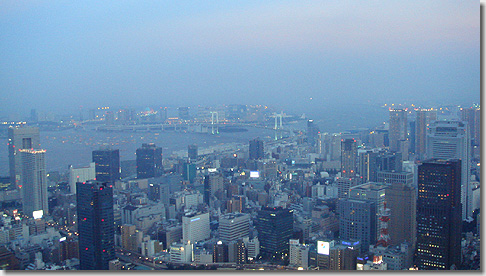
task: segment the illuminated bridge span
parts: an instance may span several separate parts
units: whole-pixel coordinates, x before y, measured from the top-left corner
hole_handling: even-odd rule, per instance
[[[183,132],[206,133],[210,133],[215,134],[219,133],[219,129],[230,127],[248,127],[266,129],[271,130],[275,130],[274,126],[267,126],[258,124],[242,123],[214,123],[208,122],[210,123],[191,123],[169,124],[148,124],[126,125],[108,125],[100,126],[95,129],[98,131],[120,132],[155,131],[176,131]],[[291,132],[291,130],[280,128],[279,127],[278,131],[287,133]]]

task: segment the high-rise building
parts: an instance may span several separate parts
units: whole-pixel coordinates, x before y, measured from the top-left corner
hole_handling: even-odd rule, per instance
[[[9,127],[8,132],[8,141],[7,143],[9,151],[9,165],[10,179],[11,183],[15,183],[15,187],[19,188],[21,177],[22,172],[21,168],[21,164],[20,149],[36,149],[40,147],[40,142],[39,127],[23,127]]]
[[[349,198],[354,199],[373,202],[375,206],[375,216],[371,218],[375,225],[374,229],[376,229],[376,240],[378,240],[381,234],[379,230],[381,227],[380,215],[385,208],[386,196],[386,188],[389,186],[386,184],[375,182],[369,182],[350,188],[349,191]]]
[[[465,220],[469,217],[472,217],[473,208],[472,207],[472,188],[469,184],[470,182],[471,152],[469,135],[467,123],[459,121],[433,121],[429,126],[427,134],[427,142],[426,147],[427,151],[426,158],[453,159],[461,159],[461,192],[462,214],[462,219]]]
[[[193,145],[188,145],[188,155],[189,161],[196,161],[198,157],[198,146],[195,144],[191,144]]]
[[[315,124],[314,120],[310,119],[307,122],[307,139],[308,143],[311,147],[315,147],[317,145],[318,135],[320,131],[319,132],[319,127]]]
[[[113,183],[117,180],[119,180],[121,176],[120,167],[120,161],[119,150],[101,149],[100,150],[96,150],[92,152],[92,162],[95,162],[96,180],[102,182],[109,182]]]
[[[480,119],[481,115],[480,108],[462,108],[461,111],[461,120],[465,122],[469,125],[469,136],[472,140],[474,145],[480,145],[481,140],[480,125]]]
[[[178,115],[179,119],[185,120],[189,120],[190,118],[189,111],[189,107],[179,107],[178,110]]]
[[[162,148],[157,146],[153,143],[143,143],[141,148],[136,149],[137,174],[137,178],[139,179],[157,177],[161,176],[163,174],[162,157]]]
[[[437,111],[432,109],[421,109],[416,111],[415,132],[415,155],[417,160],[423,160],[425,156],[426,150],[426,138],[427,128],[429,124],[433,121],[437,120]]]
[[[86,182],[78,182],[76,187],[77,191],[77,209],[79,240],[79,248],[80,270],[109,270],[109,261],[115,259],[114,217],[113,208],[113,189],[111,183],[104,183],[97,181],[90,181]]]
[[[193,243],[206,240],[210,238],[210,228],[209,213],[195,213],[191,214],[188,214],[182,217],[183,242],[188,242]]]
[[[220,236],[220,240],[224,242],[224,243],[228,243],[232,241],[236,241],[244,237],[249,236],[250,222],[250,218],[249,214],[241,213],[227,213],[229,214],[222,215],[219,220],[219,226],[218,231]]]
[[[389,109],[389,140],[390,150],[396,152],[400,151],[399,144],[399,140],[407,140],[407,109]]]
[[[257,219],[255,224],[259,235],[259,239],[261,248],[261,252],[273,257],[279,257],[287,253],[289,249],[289,240],[292,236],[293,230],[293,210],[279,207],[275,208],[263,207],[258,213]]]
[[[388,223],[388,227],[391,241],[390,242],[391,245],[399,245],[405,241],[410,243],[414,248],[416,240],[416,217],[417,191],[413,185],[409,185],[403,182],[397,182],[399,181],[390,183],[386,189],[386,205],[390,210],[390,220]]]
[[[317,148],[317,152],[327,161],[336,161],[340,160],[341,156],[341,134],[337,133],[319,133],[318,136]]]
[[[47,179],[45,160],[45,150],[23,149],[19,149],[21,162],[21,177],[22,205],[24,214],[32,217],[34,212],[37,211],[42,210],[44,215],[48,213],[48,202]]]
[[[416,264],[420,270],[450,270],[452,265],[459,266],[461,262],[461,231],[462,227],[461,214],[461,160],[455,159],[442,160],[438,159],[425,160],[419,167],[418,176],[417,224],[417,235]]]
[[[341,177],[352,177],[356,176],[357,172],[357,160],[358,162],[357,144],[356,139],[342,139],[341,146]]]
[[[342,199],[343,198],[348,198],[349,192],[349,190],[353,187],[354,187],[363,183],[363,179],[360,177],[354,176],[356,177],[345,177],[347,178],[341,177],[336,179],[336,181],[338,192],[338,198]]]
[[[358,150],[358,164],[357,173],[361,176],[363,177],[363,181],[366,182],[372,182],[376,181],[376,174],[378,170],[378,166],[377,159],[379,152],[376,150]]]
[[[377,157],[377,171],[393,171],[400,172],[402,169],[402,153],[400,152],[380,152],[380,153]]]
[[[339,235],[342,240],[359,242],[363,253],[367,251],[370,245],[375,244],[377,235],[376,222],[376,215],[377,211],[376,204],[371,201],[353,199],[348,198],[338,200],[338,213],[340,214],[339,227]]]
[[[264,158],[264,145],[262,140],[258,138],[254,139],[249,141],[249,159],[253,160],[262,159]]]
[[[210,198],[215,195],[223,192],[223,186],[224,180],[222,176],[222,175],[215,173],[211,173],[209,174],[204,176],[204,191],[203,195],[204,199],[204,202],[209,205],[210,203]]]
[[[196,168],[196,164],[192,163],[184,163],[183,166],[183,173],[182,173],[184,181],[188,181],[192,184],[196,176],[197,171]]]
[[[96,176],[95,163],[91,162],[88,167],[76,168],[74,168],[71,164],[69,167],[69,184],[71,194],[76,192],[76,183],[79,182],[85,182],[89,180],[95,180]]]

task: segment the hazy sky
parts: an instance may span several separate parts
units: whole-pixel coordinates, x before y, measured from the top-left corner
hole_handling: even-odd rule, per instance
[[[274,105],[301,110],[346,104],[400,102],[469,104],[480,100],[480,13],[478,1],[414,1],[348,1],[344,0],[306,1],[71,1],[2,0],[0,6],[0,113],[39,110],[66,110],[80,107],[142,105],[153,106],[237,103]]]

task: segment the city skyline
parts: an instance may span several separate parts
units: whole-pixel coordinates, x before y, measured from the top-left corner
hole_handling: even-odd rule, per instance
[[[6,0],[0,4],[0,61],[0,175],[0,270],[133,270],[217,270],[330,271],[481,270],[481,147],[480,8],[471,1],[337,1],[265,1],[219,2],[110,0],[105,2],[22,1]]]

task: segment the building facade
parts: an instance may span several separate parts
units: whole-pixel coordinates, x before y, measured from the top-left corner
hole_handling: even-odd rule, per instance
[[[80,270],[109,270],[109,261],[115,259],[114,219],[113,206],[113,189],[111,184],[97,181],[90,181],[82,183],[77,182],[77,211],[79,239],[79,248]]]
[[[153,143],[143,143],[141,148],[136,149],[137,174],[137,178],[140,179],[158,177],[162,175],[164,170],[162,164],[162,148],[157,146]]]
[[[102,182],[109,182],[113,183],[121,178],[119,150],[101,149],[100,150],[96,150],[92,152],[92,160],[95,164],[96,180]]]
[[[461,187],[461,160],[455,159],[444,160],[436,159],[431,159],[423,162],[419,167],[418,180],[417,221],[417,235],[416,264],[420,270],[450,270],[452,265],[460,266],[461,261],[461,231],[462,227],[461,214],[461,203],[460,199]]]

